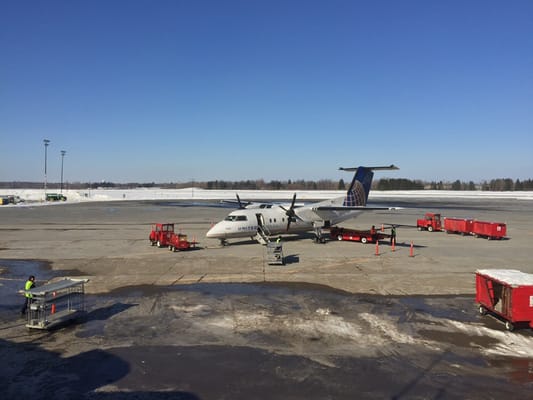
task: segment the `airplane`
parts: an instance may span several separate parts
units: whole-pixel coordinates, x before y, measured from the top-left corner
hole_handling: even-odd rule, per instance
[[[367,207],[366,205],[374,173],[377,170],[398,170],[394,164],[389,166],[344,168],[339,168],[339,170],[354,172],[354,176],[345,196],[339,197],[301,206],[296,206],[296,192],[293,197],[290,205],[263,203],[259,205],[252,203],[242,204],[238,196],[239,209],[232,212],[223,220],[211,227],[205,237],[219,239],[222,245],[228,244],[228,239],[241,238],[251,238],[262,244],[268,244],[270,236],[306,232],[314,230],[316,241],[322,241],[322,229],[335,225],[341,222],[355,217],[362,212],[376,210],[392,210],[396,207]]]

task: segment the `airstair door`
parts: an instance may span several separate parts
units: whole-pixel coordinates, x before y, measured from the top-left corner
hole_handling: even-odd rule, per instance
[[[261,244],[265,244],[269,243],[269,237],[270,233],[267,227],[266,227],[263,214],[259,213],[256,214],[256,215],[258,227],[257,230],[257,234],[254,238]]]
[[[264,218],[263,214],[259,213],[256,214],[256,215],[258,226],[261,228],[263,228],[265,224],[264,219]]]

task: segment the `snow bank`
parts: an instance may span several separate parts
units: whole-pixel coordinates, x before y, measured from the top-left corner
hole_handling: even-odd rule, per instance
[[[263,199],[291,201],[294,191],[250,190],[208,190],[197,188],[171,189],[151,188],[139,188],[137,189],[96,189],[74,190],[63,190],[63,194],[68,198],[67,202],[108,201],[141,200],[212,200],[235,199],[237,192],[242,200],[258,200]],[[533,200],[533,192],[493,192],[471,191],[438,191],[425,190],[421,191],[371,191],[369,199],[395,199],[399,198],[412,199],[422,198],[445,199],[449,198],[468,199],[494,199]],[[44,202],[44,189],[0,189],[0,196],[15,195],[28,202]],[[341,196],[346,192],[343,191],[296,191],[298,200],[313,200],[326,199]],[[53,190],[48,190],[48,193],[53,193]]]

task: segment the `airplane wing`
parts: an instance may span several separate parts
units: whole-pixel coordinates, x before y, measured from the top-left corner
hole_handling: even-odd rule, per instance
[[[397,207],[379,207],[357,206],[345,206],[325,205],[312,208],[310,209],[315,215],[324,220],[334,219],[344,214],[348,215],[351,214],[356,214],[357,212],[374,211],[387,211],[400,209]]]
[[[243,201],[243,202],[235,200],[224,199],[219,201],[222,204],[231,204],[237,206],[239,206],[239,208],[244,208],[249,205],[253,203],[248,201]]]
[[[242,202],[238,194],[236,194],[236,200],[221,200],[220,203],[230,204],[238,206],[239,209],[250,208],[259,208],[260,204],[261,203],[257,203],[250,201],[246,201]],[[248,207],[251,206],[253,207]]]
[[[258,202],[252,201],[224,199],[219,201],[222,204],[229,204],[234,206],[240,209],[256,209],[271,208],[276,206],[285,207],[289,207],[292,203],[274,201],[270,202]],[[305,206],[304,202],[294,203],[294,208],[299,208]]]
[[[402,207],[378,207],[358,206],[318,206],[311,209],[314,211],[352,211],[356,210],[363,211],[390,210],[399,210],[404,208]]]

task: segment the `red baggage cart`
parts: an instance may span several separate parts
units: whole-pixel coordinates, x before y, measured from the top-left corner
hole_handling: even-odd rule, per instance
[[[368,230],[358,230],[340,227],[330,227],[330,236],[332,239],[336,239],[340,241],[356,241],[360,242],[364,244],[369,243],[374,243],[379,240],[389,239],[392,235],[379,232],[374,229]]]
[[[489,240],[494,239],[503,239],[506,235],[506,223],[490,222],[478,221],[474,221],[472,231],[475,237],[485,237]]]
[[[476,271],[476,301],[479,306],[479,312],[482,316],[488,313],[498,316],[505,321],[506,330],[512,331],[518,325],[527,324],[533,329],[533,274],[524,273],[518,270],[506,269],[482,269]]]
[[[469,235],[472,233],[473,225],[473,220],[471,219],[447,218],[447,216],[444,220],[444,230],[448,233],[459,233],[463,235]]]

